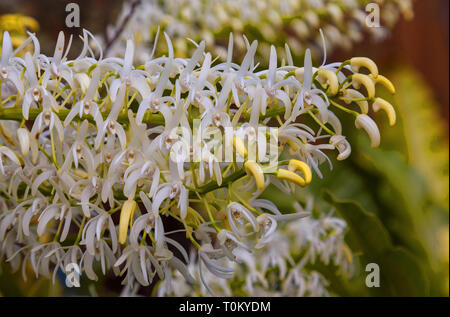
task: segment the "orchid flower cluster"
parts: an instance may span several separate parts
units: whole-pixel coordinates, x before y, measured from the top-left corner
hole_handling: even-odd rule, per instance
[[[200,276],[199,262],[195,261],[196,254],[192,253],[188,268],[189,272],[199,279],[203,278],[205,282],[201,284],[189,284],[178,271],[172,270],[157,288],[157,296],[207,296],[211,294],[218,296],[249,296],[253,297],[270,296],[293,296],[297,297],[312,296],[329,296],[333,294],[327,289],[328,281],[313,265],[319,261],[327,265],[332,263],[339,268],[339,274],[345,277],[352,276],[355,269],[352,254],[344,239],[347,226],[343,220],[331,214],[322,214],[316,219],[309,217],[292,221],[282,226],[282,231],[275,232],[271,243],[263,249],[256,250],[252,253],[244,252],[236,253],[242,264],[226,260],[226,265],[235,268],[235,276],[231,279],[221,279],[207,270]],[[310,196],[305,207],[296,202],[295,209],[299,212],[312,213],[314,206],[314,199]],[[127,290],[127,295],[134,295],[139,289]]]
[[[107,39],[113,38],[120,28],[120,41],[116,41],[108,52],[112,56],[122,55],[126,40],[134,37],[136,41],[136,57],[138,61],[145,61],[149,56],[148,44],[152,42],[159,26],[173,38],[175,50],[179,56],[188,56],[192,52],[184,38],[189,37],[196,41],[205,40],[208,48],[217,56],[226,57],[225,45],[227,36],[230,31],[235,34],[235,44],[238,55],[245,54],[246,49],[245,36],[261,41],[257,57],[262,61],[268,61],[265,57],[270,55],[270,43],[280,47],[278,54],[283,54],[282,45],[287,43],[294,52],[303,52],[310,46],[314,57],[320,55],[321,39],[316,30],[321,28],[326,35],[327,46],[329,51],[335,48],[350,49],[354,43],[359,42],[368,34],[375,39],[383,39],[402,14],[406,19],[413,16],[412,1],[408,0],[363,1],[349,0],[230,0],[226,1],[210,0],[141,0],[133,11],[133,1],[126,2],[116,24],[109,26],[107,30]],[[379,14],[381,26],[372,28],[366,22],[368,14],[365,6],[370,3],[377,5],[380,10]]]
[[[206,285],[205,273],[224,279],[232,279],[236,270],[224,262],[249,262],[253,253],[277,246],[277,226],[309,216],[309,212],[282,213],[272,201],[258,197],[271,183],[287,194],[310,183],[314,173],[321,177],[320,163],[331,162],[328,156],[335,152],[338,160],[345,160],[351,153],[351,146],[344,134],[339,114],[353,118],[355,127],[366,131],[374,148],[380,144],[380,134],[376,122],[368,115],[369,109],[386,112],[390,124],[395,124],[395,111],[388,102],[376,96],[376,86],[381,85],[394,92],[393,84],[379,73],[375,63],[364,56],[313,68],[310,51],[306,50],[303,68],[295,66],[286,45],[287,60],[279,64],[275,47],[271,46],[269,67],[261,70],[255,60],[258,42],[248,43],[246,53],[240,65],[232,61],[234,39],[230,36],[226,62],[219,62],[205,51],[206,41],[199,42],[191,58],[175,58],[171,38],[165,33],[168,56],[152,56],[142,65],[134,67],[134,42],[127,41],[124,58],[96,56],[89,45],[95,38],[90,32],[83,30],[83,50],[73,59],[68,58],[71,40],[66,48],[64,34],[60,32],[53,56],[41,54],[38,40],[33,33],[18,49],[13,50],[9,34],[4,32],[0,65],[1,98],[0,119],[0,257],[25,274],[29,262],[36,276],[54,277],[60,268],[64,273],[69,264],[76,264],[89,280],[97,280],[99,271],[122,276],[124,285],[149,285],[156,279],[164,280],[175,268],[190,284],[196,281],[188,266],[190,262],[185,245],[191,245],[197,252],[198,274]],[[228,142],[218,132],[231,129],[232,160],[226,161],[214,151]],[[196,126],[201,132],[200,153],[194,160],[196,148],[180,141],[195,139]],[[280,160],[267,159],[266,152],[274,147],[288,159]],[[314,251],[323,255],[337,251],[330,247],[322,247]],[[35,49],[21,58],[18,53],[31,43]],[[171,237],[175,232],[186,234],[182,242]],[[173,230],[167,229],[170,218],[179,225]]]

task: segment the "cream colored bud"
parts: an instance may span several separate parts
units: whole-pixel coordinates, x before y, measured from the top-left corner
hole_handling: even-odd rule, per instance
[[[342,125],[339,119],[332,111],[328,110],[328,125],[329,123],[332,127],[334,132],[339,135],[340,134],[342,134]]]
[[[19,128],[17,131],[17,134],[21,150],[21,153],[25,156],[27,156],[29,152],[30,146],[30,137],[29,132],[27,129],[23,128]]]
[[[385,100],[381,98],[376,98],[374,103],[373,103],[372,107],[375,112],[377,112],[381,109],[385,111],[388,117],[389,121],[389,125],[391,126],[395,125],[396,121],[396,113],[393,106],[388,102]]]
[[[369,76],[374,82],[376,84],[380,83],[381,84],[385,87],[393,94],[395,94],[396,91],[394,86],[390,80],[385,77],[386,76],[380,75],[376,76],[376,77],[371,74]]]
[[[336,4],[332,3],[331,3],[327,6],[327,10],[329,14],[335,22],[339,24],[343,22],[344,16],[343,10]]]
[[[339,85],[337,75],[333,72],[329,70],[325,69],[319,69],[317,77],[318,81],[320,82],[322,86],[327,87],[328,87],[329,92],[333,95],[337,93],[339,89]]]
[[[309,28],[308,26],[303,20],[299,19],[295,19],[291,22],[290,26],[298,37],[302,39],[306,38],[309,34]]]
[[[357,74],[352,75],[352,85],[355,89],[359,89],[361,85],[361,84],[366,88],[368,95],[369,98],[374,98],[375,94],[375,86],[372,80],[369,76],[362,74],[357,73]]]
[[[376,64],[370,59],[366,57],[355,57],[350,60],[350,65],[352,69],[354,72],[358,72],[361,67],[363,67],[367,68],[374,77],[378,77],[378,69]]]
[[[343,95],[343,99],[346,104],[349,104],[353,101],[348,99],[362,99],[366,97],[363,94],[356,90],[349,88],[351,89],[346,89]],[[354,102],[359,106],[361,111],[363,114],[367,114],[369,109],[369,105],[367,101],[365,100],[359,100]]]
[[[310,10],[305,13],[304,14],[305,21],[311,26],[314,28],[318,28],[320,23],[320,19],[318,15],[312,10]]]
[[[369,137],[371,142],[371,147],[374,148],[379,146],[380,142],[380,133],[378,127],[374,121],[367,115],[365,114],[361,114],[356,118],[355,123],[355,127],[359,129],[362,128],[365,130]]]

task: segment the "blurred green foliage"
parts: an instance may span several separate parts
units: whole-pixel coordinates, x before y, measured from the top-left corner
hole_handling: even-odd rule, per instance
[[[322,180],[316,178],[309,190],[315,197],[319,197],[325,188],[327,200],[349,224],[348,242],[354,252],[361,255],[360,275],[356,277],[360,286],[367,273],[363,272],[366,264],[372,262],[379,263],[382,279],[381,286],[373,295],[389,296],[393,295],[408,296],[448,296],[449,279],[448,251],[449,199],[449,162],[448,133],[443,119],[427,85],[414,70],[402,68],[393,70],[389,75],[397,89],[397,95],[389,96],[387,92],[382,97],[392,103],[396,109],[399,119],[395,127],[388,127],[387,118],[380,114],[371,114],[379,117],[376,121],[381,123],[382,144],[377,150],[370,148],[368,137],[358,131],[343,131],[351,140],[352,154],[348,160],[343,162],[334,162],[335,170],[325,172]],[[330,207],[320,198],[317,202],[325,210]],[[350,295],[368,295],[363,288]],[[299,200],[306,196],[305,193],[298,192]],[[350,121],[343,127],[352,127]],[[383,270],[385,283],[383,288]]]

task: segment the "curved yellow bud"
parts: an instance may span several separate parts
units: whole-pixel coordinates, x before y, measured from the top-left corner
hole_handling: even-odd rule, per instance
[[[33,31],[35,31],[39,30],[39,23],[33,18],[26,16],[21,16],[21,21],[24,26],[29,29]]]
[[[360,67],[364,67],[368,69],[373,76],[376,77],[378,76],[378,69],[376,64],[370,59],[366,57],[355,57],[350,60],[350,65],[352,69],[354,72],[358,72],[360,68]]]
[[[1,26],[9,31],[12,31],[20,33],[25,33],[27,29],[32,30],[30,31],[35,31],[39,30],[39,23],[33,18],[19,14],[6,14],[0,16],[0,26]]]
[[[26,39],[26,37],[25,36],[17,35],[13,35],[11,38],[11,40],[13,47],[18,47],[23,44],[23,43]]]
[[[132,217],[136,208],[137,204],[134,200],[127,200],[122,207],[120,216],[119,229],[119,243],[124,244],[126,241],[128,229],[129,224]]]
[[[381,109],[385,111],[388,117],[389,121],[389,125],[391,126],[395,125],[396,121],[396,113],[393,106],[388,102],[385,100],[381,98],[376,98],[374,103],[373,103],[372,107],[375,112],[377,112]]]
[[[307,185],[305,181],[302,177],[295,173],[291,171],[284,169],[278,169],[277,172],[277,178],[289,181],[290,182],[294,183],[302,187],[304,187]]]
[[[381,84],[388,89],[390,93],[395,94],[396,92],[395,88],[391,81],[387,78],[385,76],[381,75],[376,76],[376,77],[371,74],[369,76],[374,82],[376,84],[380,83]]]
[[[239,136],[235,136],[234,138],[233,136],[233,144],[238,154],[244,157],[246,157],[248,154],[247,149],[246,149],[243,141]]]
[[[298,170],[300,170],[303,174],[305,183],[308,184],[311,182],[312,178],[312,173],[310,168],[305,162],[298,160],[293,159],[289,161],[288,167],[289,171],[295,172]]]
[[[260,165],[257,163],[253,161],[246,161],[244,165],[245,168],[247,173],[255,178],[256,184],[258,190],[263,190],[265,186],[264,174],[262,169]]]
[[[369,76],[362,74],[357,73],[352,75],[352,85],[355,89],[359,89],[361,84],[366,88],[368,95],[369,98],[373,98],[375,95],[375,86],[372,80]]]
[[[330,93],[334,95],[338,92],[339,88],[339,84],[338,79],[335,73],[329,70],[325,69],[319,69],[318,72],[317,78],[320,83],[324,86],[324,85],[328,85],[328,89]]]

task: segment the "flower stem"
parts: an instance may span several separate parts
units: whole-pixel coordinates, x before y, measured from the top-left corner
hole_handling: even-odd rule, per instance
[[[356,118],[359,114],[359,113],[355,111],[348,109],[344,107],[338,103],[330,99],[329,98],[329,102],[334,106],[340,109],[341,110],[351,114],[355,116]]]
[[[78,245],[79,241],[80,242],[82,234],[83,229],[87,218],[86,217],[85,215],[82,220],[82,222],[80,226],[79,231],[77,235],[77,237],[75,241],[74,245]]]
[[[197,195],[203,202],[207,211],[208,216],[210,219],[212,225],[214,229],[218,232],[220,231],[220,229],[217,225],[209,207],[209,205],[205,198],[201,196],[200,195],[197,191],[196,193]]]
[[[318,125],[319,123],[319,126],[323,128],[327,133],[333,136],[336,134],[336,133],[332,131],[325,126],[326,125],[321,122],[320,121],[311,111],[307,111],[307,112],[314,120]]]

